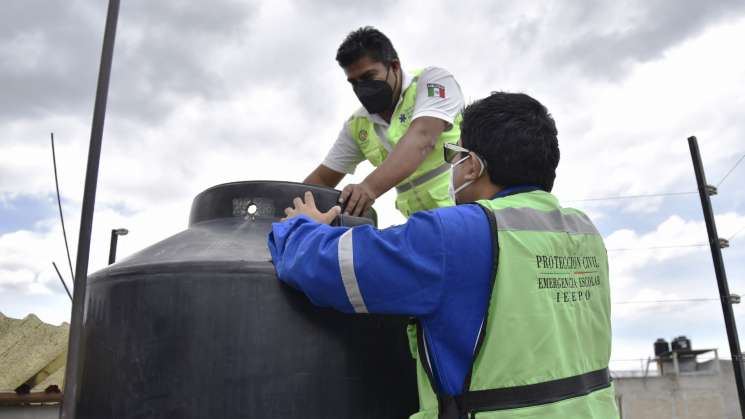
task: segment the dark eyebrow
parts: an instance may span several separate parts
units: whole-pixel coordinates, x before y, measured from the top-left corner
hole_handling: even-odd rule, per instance
[[[356,80],[364,80],[372,78],[375,75],[376,71],[375,69],[370,69],[355,79],[348,78],[347,81],[351,83],[352,83]]]

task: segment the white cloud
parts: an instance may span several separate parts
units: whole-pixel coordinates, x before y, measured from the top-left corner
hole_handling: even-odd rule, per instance
[[[37,273],[28,269],[18,269],[16,270],[0,270],[0,290],[16,290],[23,294],[33,295],[36,294],[47,294],[52,293],[46,285],[39,282]]]
[[[658,336],[670,340],[674,335],[685,334],[691,336],[697,348],[719,348],[721,357],[729,354],[726,337],[704,222],[696,220],[687,220],[674,214],[663,221],[652,231],[641,233],[628,229],[617,230],[605,238],[608,249],[637,249],[626,251],[609,251],[613,307],[614,345],[613,359],[624,359],[652,355],[652,343]],[[716,217],[720,236],[724,237],[735,232],[737,227],[745,225],[745,214],[725,213]],[[728,271],[731,275],[741,269],[744,252],[740,245],[733,241],[732,248],[723,250]],[[615,369],[635,368],[634,361],[624,361],[612,364]],[[730,275],[730,292],[741,294],[743,289],[737,287],[736,276]],[[684,247],[649,249],[651,247],[684,245],[702,243],[704,247]],[[735,317],[741,325],[745,319],[740,306],[735,306]]]
[[[630,229],[617,230],[605,238],[606,247],[609,251],[609,260],[614,297],[617,300],[636,299],[634,293],[640,292],[638,288],[645,271],[649,271],[656,266],[677,263],[677,260],[696,253],[708,252],[708,238],[704,221],[685,220],[674,214],[657,226],[655,230],[642,234]],[[734,213],[726,213],[716,217],[720,232],[735,231],[736,226],[745,225],[745,216]],[[686,266],[680,266],[685,272]],[[669,296],[675,293],[666,292]],[[644,288],[650,292],[655,290]]]
[[[563,152],[557,187],[568,200],[589,197],[689,191],[697,190],[686,138],[697,134],[709,177],[714,178],[715,169],[734,152],[745,148],[742,138],[743,128],[739,112],[745,102],[745,57],[730,54],[736,47],[737,40],[745,37],[745,20],[734,23],[718,26],[668,51],[659,60],[635,66],[626,78],[619,83],[596,84],[591,88],[578,89],[580,107],[573,103],[560,103],[554,112],[562,135],[562,120],[570,124],[560,138]],[[665,200],[628,200],[625,209],[642,213],[660,210]],[[606,208],[617,206],[618,202],[599,202],[583,204]],[[584,173],[603,174],[589,179]]]

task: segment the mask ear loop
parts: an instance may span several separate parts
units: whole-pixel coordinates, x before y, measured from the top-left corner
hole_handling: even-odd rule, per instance
[[[479,176],[477,177],[481,177],[484,173],[486,170],[486,162],[480,158],[477,154],[474,153],[474,155],[480,164],[481,168],[480,169]]]
[[[480,170],[479,174],[477,178],[482,176],[484,173],[486,169],[486,162],[479,157],[476,153],[473,153],[473,154],[480,164]],[[451,165],[454,167],[464,161],[470,157],[472,157],[470,153],[464,157]]]
[[[471,157],[470,154],[467,154],[467,155],[459,160],[452,164],[452,167],[454,167],[458,165],[470,157]]]
[[[389,105],[389,109],[393,109],[394,105],[397,101],[397,99],[394,94],[393,96],[392,94],[392,100],[390,104]],[[394,75],[395,79],[394,88],[395,90],[395,86],[398,85],[399,79],[395,71],[394,70]],[[389,64],[387,69],[386,80],[387,80],[389,70],[390,70],[392,64],[393,63]],[[401,94],[401,92],[399,92],[399,97]]]

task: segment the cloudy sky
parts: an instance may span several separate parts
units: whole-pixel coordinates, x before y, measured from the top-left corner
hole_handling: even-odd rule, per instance
[[[469,102],[496,90],[527,92],[545,104],[557,120],[562,156],[555,191],[561,199],[590,213],[604,234],[609,250],[613,284],[614,360],[648,357],[656,337],[690,336],[695,347],[715,347],[728,354],[720,305],[715,301],[676,303],[637,303],[661,300],[718,297],[709,251],[705,246],[654,248],[707,243],[697,194],[631,199],[585,200],[591,198],[696,191],[686,138],[697,134],[710,183],[718,183],[745,153],[745,55],[741,53],[745,30],[745,3],[740,0],[536,1],[444,1],[370,2],[277,0],[261,2],[216,0],[209,2],[122,0],[96,202],[90,272],[105,267],[110,229],[124,226],[132,232],[120,240],[120,258],[185,228],[192,197],[212,185],[237,180],[270,179],[299,181],[322,160],[346,117],[359,105],[334,60],[335,49],[348,31],[363,25],[377,26],[393,40],[405,68],[440,66],[455,74]],[[61,188],[71,250],[76,249],[84,172],[106,8],[102,1],[5,0],[0,13],[0,311],[16,318],[33,312],[52,324],[68,320],[70,303],[51,266],[54,260],[69,277],[55,201],[49,132],[55,133]],[[730,237],[745,227],[745,162],[727,176],[713,201],[721,237]],[[724,254],[732,292],[745,292],[745,231],[740,231]],[[404,221],[393,209],[392,192],[376,203],[383,227]],[[360,181],[371,169],[365,163],[348,181]],[[734,307],[741,330],[745,327],[745,311]],[[632,368],[639,363],[618,361],[615,368]]]

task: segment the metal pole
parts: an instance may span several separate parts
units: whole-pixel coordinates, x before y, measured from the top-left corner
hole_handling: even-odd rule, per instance
[[[707,185],[704,170],[696,137],[688,137],[689,146],[692,159],[708,235],[712,258],[718,286],[729,344],[739,399],[741,415],[745,414],[745,388],[743,378],[743,359],[732,306],[733,301],[729,292],[725,269],[721,251],[722,243],[718,236],[710,198],[710,195],[716,194],[716,187]]]
[[[88,157],[77,254],[68,349],[64,387],[64,398],[60,417],[66,419],[76,418],[77,404],[80,398],[79,387],[84,370],[84,344],[83,323],[91,233],[102,139],[116,30],[120,0],[109,0],[101,57],[92,125]]]
[[[114,263],[116,259],[117,246],[118,240],[118,236],[123,235],[127,235],[129,231],[123,227],[118,229],[112,229],[108,264],[110,265]]]
[[[118,236],[117,231],[116,229],[112,229],[111,234],[110,248],[109,255],[108,264],[110,265],[114,263],[115,261],[116,256],[117,240]]]

